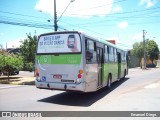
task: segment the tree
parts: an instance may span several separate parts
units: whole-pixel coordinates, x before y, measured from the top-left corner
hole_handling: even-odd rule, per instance
[[[140,42],[135,42],[133,45],[133,49],[131,51],[131,55],[138,57],[140,60],[143,56],[143,52],[144,54],[143,49],[143,44]]]
[[[20,70],[22,68],[23,64],[22,58],[23,57],[19,56],[13,54],[5,53],[4,54],[0,54],[0,68],[3,72],[7,72],[8,76],[8,81],[9,79],[9,77],[12,71],[16,70]]]
[[[147,41],[147,45],[146,49],[148,58],[152,61],[152,65],[153,64],[153,60],[157,60],[159,55],[159,51],[158,46],[154,40],[149,40]]]
[[[154,40],[150,40],[148,39],[147,38],[145,47],[146,53],[146,58],[151,60],[152,62],[153,65],[153,61],[158,59],[158,57],[159,51],[158,46]],[[142,42],[137,42],[133,44],[133,49],[131,51],[131,55],[136,56],[140,59],[143,58],[144,53],[143,44]]]
[[[0,49],[1,51],[3,47],[1,43],[0,45]]]
[[[24,69],[30,70],[30,68],[31,70],[35,61],[35,56],[36,46],[37,36],[36,35],[32,36],[30,35],[32,34],[27,34],[27,38],[23,40],[25,41],[22,42],[22,44],[20,47],[22,57],[23,55],[24,64],[25,62],[24,67]]]

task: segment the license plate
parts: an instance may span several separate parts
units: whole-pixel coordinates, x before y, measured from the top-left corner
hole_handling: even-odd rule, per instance
[[[61,79],[62,77],[62,75],[56,74],[52,76],[54,77],[53,78],[57,79]]]

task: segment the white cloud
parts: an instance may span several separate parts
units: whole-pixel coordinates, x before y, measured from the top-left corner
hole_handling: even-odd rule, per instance
[[[62,16],[73,16],[73,15],[77,17],[85,17],[85,16],[87,17],[88,15],[93,16],[97,15],[98,16],[106,15],[110,13],[112,9],[112,4],[114,0],[75,0],[75,1],[71,3],[65,12],[66,13]],[[42,11],[49,14],[53,15],[54,13],[54,0],[40,0],[36,3],[35,8],[37,10]],[[63,12],[67,6],[69,4],[70,0],[57,0],[56,2],[57,15],[60,16]],[[116,11],[121,8],[116,7],[115,10]]]
[[[141,41],[142,41],[143,38],[141,37],[143,36],[142,33],[138,33],[133,36],[133,40],[138,41],[136,42]]]
[[[112,8],[112,13],[119,13],[123,12],[123,10],[121,6],[117,5]]]
[[[20,47],[21,43],[20,41],[25,40],[21,38],[18,39],[6,42],[7,44],[7,48],[15,48]]]
[[[120,29],[124,29],[128,27],[128,23],[129,22],[123,21],[121,22],[117,25]]]
[[[146,8],[149,8],[153,6],[157,3],[157,0],[140,0],[139,5],[146,5]]]

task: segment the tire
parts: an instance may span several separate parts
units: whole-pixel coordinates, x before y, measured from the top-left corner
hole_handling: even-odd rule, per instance
[[[110,89],[111,87],[112,82],[111,75],[109,75],[108,78],[107,84],[107,88]]]
[[[126,69],[124,72],[124,75],[122,79],[125,80],[126,73]]]

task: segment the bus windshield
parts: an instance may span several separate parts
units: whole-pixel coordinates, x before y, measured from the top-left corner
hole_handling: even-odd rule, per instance
[[[37,44],[37,54],[54,53],[76,53],[81,52],[81,44],[80,37],[78,33],[64,33],[62,34],[49,34],[40,36]]]

